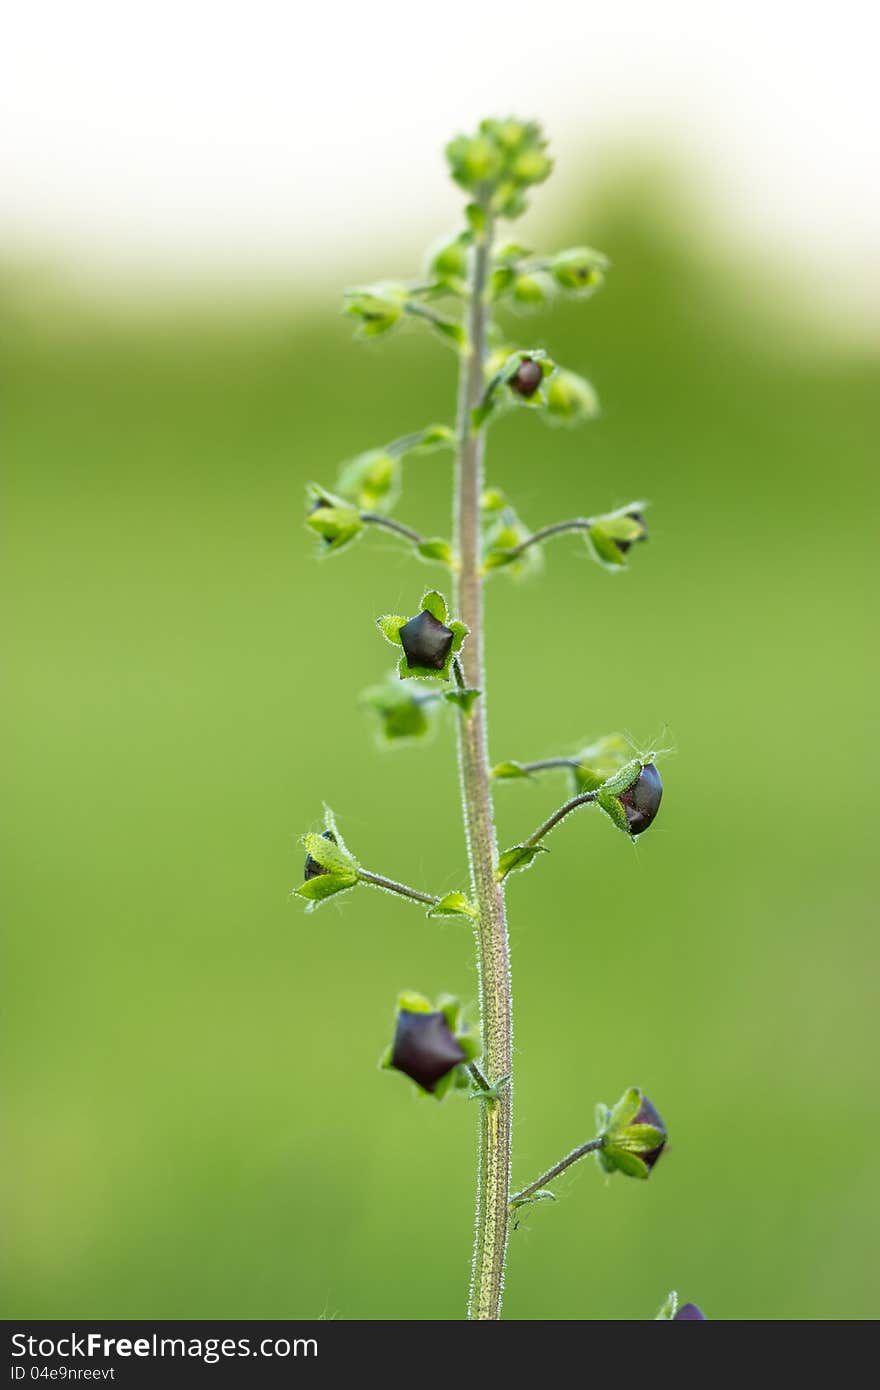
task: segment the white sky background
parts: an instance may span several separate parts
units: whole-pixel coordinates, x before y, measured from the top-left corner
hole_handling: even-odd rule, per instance
[[[445,179],[439,152],[450,134],[489,113],[537,115],[549,130],[557,160],[556,197],[563,197],[626,144],[662,150],[694,169],[717,213],[737,233],[784,255],[803,287],[852,308],[880,308],[877,248],[880,244],[880,7],[844,0],[832,5],[744,0],[554,0],[408,0],[286,0],[150,0],[22,0],[6,9],[0,60],[0,251],[70,260],[93,273],[256,278],[279,271],[324,280],[369,263],[379,237],[407,246],[453,226],[460,199]]]

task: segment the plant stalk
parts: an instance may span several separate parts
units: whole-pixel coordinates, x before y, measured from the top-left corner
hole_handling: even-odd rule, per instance
[[[577,1147],[532,1183],[515,1193],[511,1199],[512,1203],[522,1201],[544,1187],[581,1158],[604,1147],[606,1141],[604,1137],[600,1136]]]
[[[458,447],[453,524],[460,567],[456,577],[456,610],[470,630],[460,658],[466,685],[483,691],[468,717],[462,711],[458,721],[458,750],[464,822],[469,856],[473,898],[478,910],[476,929],[483,1052],[482,1067],[491,1085],[512,1073],[512,1021],[508,940],[503,889],[494,876],[498,857],[487,749],[483,632],[480,507],[483,484],[484,430],[472,431],[471,412],[483,398],[488,316],[487,289],[491,243],[491,227],[488,216],[485,234],[475,247],[470,274],[467,313],[469,345],[462,351],[457,410]],[[508,1082],[496,1099],[481,1105],[475,1234],[468,1318],[492,1321],[500,1317],[507,1245],[510,1166],[512,1087]]]

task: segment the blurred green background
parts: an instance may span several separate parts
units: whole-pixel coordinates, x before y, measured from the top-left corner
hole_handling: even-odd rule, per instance
[[[399,988],[476,998],[472,943],[465,927],[427,922],[415,907],[363,889],[309,917],[288,893],[302,878],[299,839],[329,801],[365,865],[440,893],[465,883],[451,721],[428,746],[381,754],[356,698],[392,664],[372,622],[379,611],[411,611],[423,584],[443,577],[377,534],[325,563],[301,524],[306,480],[332,485],[338,461],[453,411],[454,356],[416,332],[365,347],[353,343],[334,296],[281,291],[276,304],[101,306],[18,271],[6,273],[6,628],[8,652],[6,851],[7,1317],[460,1318],[471,1243],[476,1113],[466,1101],[419,1102],[404,1079],[377,1071]],[[571,205],[553,240],[601,245],[615,265],[601,296],[513,326],[595,381],[604,402],[601,421],[570,434],[519,411],[492,430],[488,469],[533,526],[648,496],[652,538],[620,578],[597,569],[576,537],[548,547],[544,578],[523,587],[498,574],[488,596],[492,757],[530,759],[570,750],[611,729],[676,750],[663,764],[666,794],[659,822],[635,849],[596,814],[583,813],[555,835],[551,855],[509,885],[516,1016],[515,1180],[521,1184],[593,1132],[593,1104],[638,1083],[656,1100],[671,1133],[670,1149],[649,1183],[610,1182],[583,1164],[557,1184],[562,1201],[533,1210],[512,1237],[505,1314],[512,1319],[650,1318],[670,1287],[723,1319],[876,1317],[876,880],[868,840],[874,784],[867,621],[876,465],[867,444],[878,356],[822,322],[768,266],[742,262],[700,218],[676,217],[641,173]],[[409,463],[400,516],[431,534],[449,532],[450,461],[435,454]],[[564,782],[499,787],[500,840],[512,843],[563,799]],[[376,247],[372,275],[408,273]]]

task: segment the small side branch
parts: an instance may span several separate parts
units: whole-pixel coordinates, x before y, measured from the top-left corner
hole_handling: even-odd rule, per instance
[[[535,846],[569,814],[580,807],[596,801],[598,794],[594,791],[583,793],[571,799],[562,806],[550,817],[523,843],[530,848]]]
[[[424,543],[425,538],[413,529],[387,516],[377,513],[363,511],[359,513],[360,519],[365,525],[372,525],[392,531],[414,545],[419,546]]]
[[[578,517],[551,524],[536,531],[511,548],[503,552],[511,558],[517,558],[533,545],[539,544],[558,535],[573,531],[589,531],[594,524],[594,519]]]
[[[545,770],[578,768],[581,764],[577,758],[564,756],[560,756],[519,764],[522,771],[527,774],[537,773]]]
[[[604,1147],[606,1141],[604,1136],[600,1136],[585,1143],[572,1151],[532,1183],[515,1193],[510,1200],[511,1206],[522,1202],[552,1181],[581,1158]]]
[[[440,901],[438,897],[426,894],[383,876],[359,869],[358,876],[360,881],[384,890],[433,907]]]

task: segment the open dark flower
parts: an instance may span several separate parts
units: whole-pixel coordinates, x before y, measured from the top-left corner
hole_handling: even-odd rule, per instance
[[[401,678],[418,677],[449,680],[453,659],[461,649],[468,630],[463,623],[449,617],[448,606],[443,595],[433,589],[423,595],[418,613],[412,618],[388,614],[377,619],[377,626],[388,641],[402,650],[397,672]]]
[[[407,1075],[425,1091],[433,1092],[438,1082],[465,1058],[465,1053],[455,1038],[442,1012],[421,1013],[401,1010],[398,1017],[391,1058],[391,1066]]]
[[[421,1091],[441,1099],[452,1086],[468,1089],[470,1081],[465,1064],[478,1057],[481,1049],[478,1036],[463,1024],[461,1007],[458,1000],[443,995],[434,1006],[425,996],[406,992],[398,1000],[394,1038],[379,1064],[384,1068],[400,1071],[411,1079]]]

